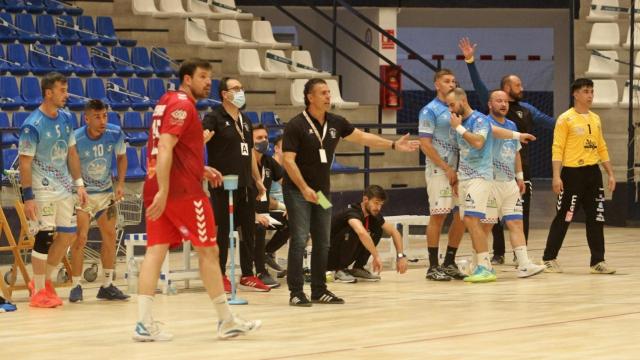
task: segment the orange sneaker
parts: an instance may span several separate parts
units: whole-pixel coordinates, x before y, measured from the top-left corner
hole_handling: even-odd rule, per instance
[[[231,283],[229,279],[225,274],[223,277],[223,284],[225,293],[230,294],[232,290],[231,287]]]
[[[63,304],[63,302],[62,301],[53,288],[45,287],[45,289],[44,289],[47,295],[51,300],[52,302],[56,304],[56,306],[62,306]]]
[[[52,284],[51,280],[46,280],[45,283],[45,289],[57,296],[57,292],[56,292],[54,287]],[[32,296],[35,290],[35,286],[33,278],[28,284],[29,296]]]
[[[42,289],[32,296],[31,297],[29,305],[32,307],[47,308],[54,308],[59,305],[50,296],[46,289]]]

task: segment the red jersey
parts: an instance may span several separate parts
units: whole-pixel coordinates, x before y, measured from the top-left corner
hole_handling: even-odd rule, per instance
[[[203,128],[193,99],[189,98],[187,94],[181,91],[169,91],[161,97],[154,109],[152,123],[147,148],[147,176],[144,186],[144,199],[151,202],[158,190],[158,185],[156,175],[156,167],[159,137],[165,133],[172,134],[178,136],[178,141],[173,150],[173,158],[170,175],[169,199],[181,199],[204,196],[202,185],[204,170],[204,151]]]

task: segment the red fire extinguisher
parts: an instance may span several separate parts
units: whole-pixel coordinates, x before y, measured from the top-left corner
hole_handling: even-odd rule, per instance
[[[399,84],[395,76],[390,76],[389,79],[388,83],[389,87],[396,91],[387,91],[386,104],[389,107],[397,107],[398,105],[398,99],[397,92],[399,89]]]

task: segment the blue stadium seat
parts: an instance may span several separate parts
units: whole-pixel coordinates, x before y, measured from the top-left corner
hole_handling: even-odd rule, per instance
[[[86,97],[100,100],[106,104],[111,105],[110,101],[107,97],[104,83],[102,79],[98,78],[88,78],[85,82]]]
[[[144,113],[144,117],[143,119],[144,123],[144,127],[150,130],[153,119],[153,112],[149,111],[148,111]]]
[[[40,36],[36,31],[34,22],[31,14],[15,14],[15,26],[22,31],[17,31],[18,38],[19,42],[26,43],[34,43],[40,40]]]
[[[25,1],[21,0],[3,0],[4,4],[4,7],[5,11],[13,13],[20,13],[26,9]]]
[[[86,47],[81,45],[72,45],[71,48],[71,61],[80,66],[74,66],[74,73],[79,76],[89,76],[93,74],[93,68],[90,57],[89,58],[89,53]]]
[[[123,128],[126,137],[126,141],[135,146],[141,144],[146,143],[148,139],[147,133],[145,131],[137,130],[130,130],[128,129],[140,128],[144,128],[144,125],[141,116],[139,112],[125,112],[123,119]]]
[[[53,17],[50,15],[39,15],[36,19],[36,30],[39,35],[41,43],[50,44],[54,44],[57,42],[57,38],[56,29]]]
[[[100,55],[95,55],[97,54],[91,51],[91,61],[94,68],[95,74],[98,76],[112,76],[115,70],[113,66],[112,67],[112,62],[108,59],[109,55],[108,51],[105,47],[101,46],[96,46],[92,48],[100,51]]]
[[[13,145],[18,145],[18,139],[15,133],[2,132],[1,137],[1,143],[2,147],[7,147]],[[10,123],[6,112],[0,112],[0,128],[10,128],[12,127]]]
[[[154,70],[151,65],[149,55],[147,49],[144,47],[133,47],[131,55],[133,64],[138,65],[135,69],[137,76],[142,77],[149,77],[153,75]]]
[[[46,13],[53,15],[60,15],[64,13],[65,7],[63,4],[57,1],[49,0],[44,0],[44,2]]]
[[[108,97],[112,109],[118,111],[126,110],[131,106],[130,100],[128,96],[118,92],[107,90],[107,99]],[[108,79],[108,82],[112,83],[118,86],[122,90],[126,90],[124,82],[122,78],[113,77]],[[107,85],[107,89],[110,87]]]
[[[68,83],[68,93],[84,97],[85,93],[81,78],[75,77],[70,77],[67,79]],[[69,96],[67,103],[67,107],[72,110],[76,111],[84,109],[85,105],[85,100],[75,97]]]
[[[145,146],[141,147],[140,154],[141,167],[145,172],[146,173],[148,169],[147,168],[147,145],[143,145]],[[205,152],[206,150],[206,145],[205,147]]]
[[[6,62],[6,57],[3,45],[0,45],[0,75],[4,75],[8,70],[8,65]]]
[[[0,109],[5,110],[15,110],[19,109],[22,105],[23,101],[19,94],[17,82],[15,77],[11,76],[0,76]]]
[[[211,86],[210,95],[209,97],[215,100],[220,101],[220,97],[218,91],[219,86],[220,84],[220,80],[214,79],[213,78]]]
[[[150,78],[147,83],[148,95],[152,102],[153,107],[166,91],[163,79],[154,78]]]
[[[93,17],[89,16],[77,16],[77,22],[79,29],[85,31],[78,31],[78,35],[82,44],[87,45],[97,45],[99,39],[95,31],[95,27]]]
[[[113,111],[109,111],[107,115],[108,123],[118,126],[118,127],[122,127],[122,125],[119,114],[118,113]]]
[[[144,79],[140,78],[129,78],[127,81],[127,89],[131,92],[144,96],[147,96],[147,93]],[[134,97],[130,97],[131,103],[131,108],[137,111],[142,111],[147,109],[152,106],[152,102],[149,100],[145,100],[142,98]]]
[[[68,113],[70,114],[72,125],[73,123],[74,130],[79,128],[81,124],[82,125],[85,125],[79,123],[78,118],[75,112],[71,111]]]
[[[171,63],[167,60],[158,55],[155,51],[151,51],[151,63],[155,73],[159,77],[169,77],[174,76],[175,72],[171,66]],[[156,48],[156,50],[162,52],[166,54],[166,48]]]
[[[168,79],[168,86],[172,86],[174,91],[176,91],[179,89],[180,85],[180,80],[176,78],[170,78],[172,79]]]
[[[114,27],[113,22],[111,17],[101,16],[96,16],[96,32],[100,35],[99,40],[102,45],[109,46],[115,46],[118,42]]]
[[[258,118],[258,113],[253,111],[248,111],[244,113],[250,120],[253,125],[256,125],[260,123],[259,116]]]
[[[30,48],[28,57],[31,68],[32,73],[38,75],[43,75],[48,73],[54,71],[54,69],[50,61],[50,57],[42,54],[43,53],[48,53],[47,49],[43,45],[39,44],[32,44],[33,50],[37,50],[38,52],[33,51]]]
[[[3,166],[3,170],[10,170],[14,162],[18,155],[18,149],[16,148],[8,148],[6,149],[2,149]],[[3,176],[3,183],[5,179],[3,174]]]
[[[67,15],[62,15],[58,17],[58,21],[62,21],[65,23],[65,27],[60,26],[56,24],[57,29],[58,39],[62,44],[69,45],[74,45],[78,43],[79,39],[77,31],[73,29],[75,24],[73,18]]]
[[[12,123],[14,127],[18,129],[22,127],[27,118],[30,114],[29,112],[14,112],[12,115]]]
[[[134,67],[123,63],[122,62],[116,61],[113,65],[115,69],[116,75],[124,77],[131,77],[134,73]],[[119,46],[114,46],[111,50],[111,54],[116,58],[124,61],[131,64],[131,57],[130,59],[128,48]]]
[[[13,25],[14,23],[11,14],[7,13],[0,13],[0,42],[5,42],[12,43],[17,39],[17,35],[15,30],[11,27],[6,25]]]
[[[129,47],[135,47],[137,44],[137,40],[133,39],[128,39],[118,38],[118,42],[120,46]]]
[[[22,99],[23,99],[23,107],[27,110],[33,110],[39,106],[42,102],[42,95],[40,86],[38,78],[30,76],[26,76],[21,78],[20,86]]]
[[[30,0],[25,4],[26,6],[26,10],[28,13],[35,14],[41,14],[45,9],[44,1],[42,0]]]
[[[128,164],[127,165],[127,170],[125,178],[126,181],[139,181],[144,180],[146,175],[146,171],[142,168],[139,156],[135,147],[127,147],[126,151]],[[144,161],[146,162],[146,158]]]
[[[219,105],[219,103],[215,101],[213,101],[220,97],[219,96],[218,91],[218,87],[219,81],[213,79],[212,84],[210,90],[209,97],[206,99],[201,99],[197,101],[196,106],[198,110],[203,110],[209,107],[214,107],[218,105]]]
[[[280,124],[274,112],[265,111],[261,113],[261,123],[267,127],[270,141],[271,142],[280,135],[281,135],[283,130],[280,128],[276,128],[273,126],[279,126]]]
[[[14,64],[8,64],[8,70],[11,74],[16,75],[23,75],[27,74],[32,70],[28,63],[27,57],[24,46],[21,44],[7,44],[7,60]]]
[[[51,63],[54,70],[63,74],[67,76],[71,75],[74,71],[74,67],[69,63],[65,61],[69,61],[69,55],[68,51],[67,46],[63,45],[51,45],[49,53],[55,58],[51,58]]]
[[[79,7],[70,5],[69,2],[64,3],[63,1],[59,0],[57,0],[63,3],[63,5],[64,13],[71,16],[79,16],[83,14],[83,9]],[[47,1],[51,2],[53,0],[45,0],[45,4]]]

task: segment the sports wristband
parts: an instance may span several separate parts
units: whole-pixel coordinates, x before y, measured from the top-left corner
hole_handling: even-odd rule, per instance
[[[462,126],[463,125],[458,125],[455,129],[457,133],[461,135],[462,137],[467,131],[467,129]]]
[[[472,58],[467,59],[463,60],[468,64],[470,64],[474,62],[474,56],[470,57]]]
[[[35,196],[33,192],[32,187],[26,187],[22,189],[22,194],[24,202],[25,201],[30,200],[34,200],[35,198]]]
[[[523,172],[521,171],[519,172],[517,172],[516,175],[516,179],[521,180],[523,180],[524,179],[523,174]]]
[[[512,139],[516,140],[520,140],[520,137],[521,133],[516,131],[513,131],[512,134]]]
[[[84,182],[82,178],[78,178],[78,179],[73,180],[73,185],[76,187],[84,187]]]

